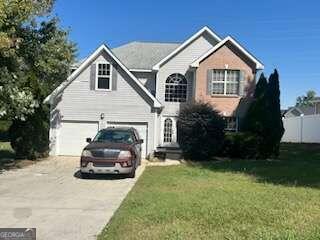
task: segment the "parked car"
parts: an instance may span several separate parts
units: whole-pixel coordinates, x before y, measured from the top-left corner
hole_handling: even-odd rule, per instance
[[[134,178],[137,167],[141,164],[141,146],[143,142],[135,128],[126,128],[111,127],[100,130],[94,138],[93,141],[91,138],[87,138],[88,145],[83,150],[80,162],[80,170],[82,178],[88,178],[95,174],[126,174],[129,178]]]

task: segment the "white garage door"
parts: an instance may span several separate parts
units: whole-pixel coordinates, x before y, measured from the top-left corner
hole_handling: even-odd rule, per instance
[[[58,145],[59,143],[59,155],[65,155],[80,156],[83,149],[87,144],[86,139],[87,137],[93,138],[97,134],[98,128],[98,122],[65,122],[61,121],[61,127],[59,130]]]
[[[114,126],[115,127],[131,127],[135,128],[138,132],[140,136],[140,138],[144,141],[142,145],[142,158],[145,158],[147,153],[147,142],[148,136],[147,127],[147,123],[131,123],[113,122],[108,122],[107,126],[110,127]]]

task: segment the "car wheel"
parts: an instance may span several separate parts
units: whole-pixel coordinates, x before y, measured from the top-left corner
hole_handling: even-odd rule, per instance
[[[88,179],[92,176],[88,173],[86,173],[80,172],[80,175],[82,179]]]
[[[127,177],[130,178],[135,178],[136,168],[134,168],[131,173],[127,174]]]

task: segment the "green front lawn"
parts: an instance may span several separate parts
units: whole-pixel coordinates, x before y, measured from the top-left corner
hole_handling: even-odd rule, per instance
[[[320,145],[308,145],[286,144],[282,146],[280,159],[272,161],[249,161],[239,160],[201,164],[190,164],[177,166],[159,167],[148,167],[110,222],[97,239],[105,239],[280,239],[320,239]]]

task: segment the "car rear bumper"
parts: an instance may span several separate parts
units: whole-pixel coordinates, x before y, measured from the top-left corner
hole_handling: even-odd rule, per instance
[[[92,162],[89,162],[85,167],[81,167],[80,170],[83,173],[102,174],[128,174],[132,172],[134,167],[123,167],[119,164],[121,163],[115,163],[114,166],[110,167],[100,167],[94,166]]]

